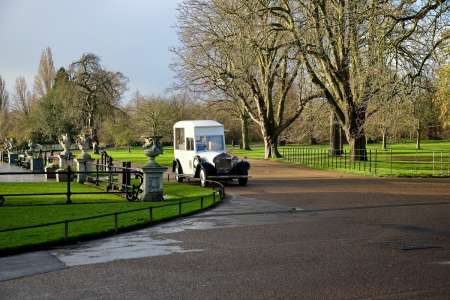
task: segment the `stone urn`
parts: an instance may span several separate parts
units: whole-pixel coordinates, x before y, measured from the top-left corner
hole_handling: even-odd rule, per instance
[[[15,146],[15,142],[13,138],[9,138],[11,139],[6,139],[5,144],[5,148],[8,153],[13,153]]]
[[[160,167],[160,165],[156,162],[155,158],[159,155],[163,153],[163,150],[161,142],[161,136],[153,136],[151,137],[147,137],[145,138],[145,142],[143,146],[144,150],[144,154],[149,158],[149,162],[143,167]]]
[[[38,147],[37,143],[36,145],[31,139],[28,141],[28,145],[29,149],[28,148],[25,152],[27,156],[27,157],[32,158],[37,158],[36,152]]]
[[[70,151],[71,141],[69,136],[67,135],[69,134],[62,134],[58,141],[61,146],[62,146],[63,150],[60,154],[60,156],[66,157],[66,159],[69,159],[71,154]]]
[[[149,158],[149,162],[143,166],[142,170],[144,174],[143,183],[143,193],[140,198],[144,201],[160,201],[164,200],[163,195],[163,175],[168,169],[159,165],[155,160],[157,156],[163,153],[163,149],[161,143],[161,136],[153,136],[151,137],[146,137],[144,145],[144,154]]]
[[[77,139],[76,141],[79,149],[80,149],[81,152],[79,156],[78,157],[79,160],[90,160],[91,158],[87,151],[89,148],[89,143],[88,138],[84,135],[86,134],[80,134]]]

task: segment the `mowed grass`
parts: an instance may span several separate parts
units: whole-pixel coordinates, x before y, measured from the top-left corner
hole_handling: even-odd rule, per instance
[[[142,147],[132,147],[128,148],[122,148],[114,149],[116,148],[106,149],[107,154],[111,156],[114,161],[129,161],[133,163],[137,163],[142,164],[148,162],[148,157],[145,156]],[[164,147],[164,152],[155,159],[160,165],[165,166],[172,166],[173,158],[174,156],[173,151],[173,147]],[[92,158],[96,159],[100,159],[100,155],[96,155],[91,153]]]
[[[348,153],[349,149],[347,144],[344,148],[345,155],[335,158],[328,156],[329,145],[290,145],[279,148],[280,152],[284,157],[279,160],[320,169],[329,169],[344,172],[348,172],[368,175],[387,176],[419,176],[423,177],[432,176],[450,176],[450,141],[423,141],[420,150],[416,150],[414,142],[389,145],[387,150],[381,150],[381,144],[368,144],[367,149],[368,161],[362,162],[358,161],[354,162],[350,161]],[[256,159],[264,157],[264,150],[262,146],[258,146],[249,151],[238,149],[230,150],[236,155]]]
[[[387,152],[381,149],[381,144],[368,144],[367,147],[369,158],[369,162],[359,162],[353,163],[349,161],[348,152],[348,145],[343,145],[347,155],[336,159],[330,159],[326,153],[329,148],[329,144],[315,145],[291,145],[279,147],[280,153],[285,154],[285,157],[279,160],[304,165],[315,168],[370,175],[385,176],[448,176],[450,173],[450,141],[441,141],[426,140],[422,141],[420,150],[415,150],[415,142],[408,142],[393,144],[389,144]],[[142,147],[132,147],[129,153],[128,149],[108,149],[107,153],[112,156],[115,161],[130,161],[134,163],[146,163],[148,158],[144,155]],[[229,145],[227,150],[231,153],[241,158],[258,159],[264,159],[264,147],[261,145],[252,145],[252,150],[243,150]],[[173,147],[164,147],[164,153],[156,158],[161,165],[171,167],[173,159]],[[292,147],[307,149],[309,150],[305,152],[288,152]],[[287,160],[289,153],[291,159]]]
[[[213,204],[213,190],[196,186],[166,182],[164,187],[167,200],[162,202],[129,202],[121,196],[112,194],[90,195],[72,195],[73,204],[65,205],[66,195],[19,197],[6,197],[5,205],[0,208],[0,230],[11,228],[29,226],[113,213],[143,208],[153,207],[153,221],[167,219],[178,215],[179,201],[197,200],[194,202],[182,204],[182,214],[190,213],[200,209],[200,197],[204,197],[204,208]],[[62,242],[64,238],[64,224],[9,232],[0,232],[0,252],[25,247]],[[73,240],[94,235],[100,235],[108,233],[114,230],[114,215],[90,220],[69,223],[69,238]],[[66,192],[66,183],[0,183],[0,194],[15,193],[33,193]],[[149,209],[118,215],[118,225],[119,229],[145,224],[149,222]],[[73,183],[71,187],[74,192],[100,191],[95,187]],[[167,207],[156,208],[159,206],[172,203],[177,205]]]

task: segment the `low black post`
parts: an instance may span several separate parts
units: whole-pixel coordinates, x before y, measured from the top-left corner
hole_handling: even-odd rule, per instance
[[[375,155],[374,166],[374,170],[376,176],[377,173],[377,149],[375,149]]]
[[[97,158],[96,165],[96,186],[100,185],[99,184],[99,161]]]
[[[369,173],[372,173],[372,153],[370,148],[369,153]]]
[[[180,199],[178,205],[179,206],[179,210],[178,215],[180,215],[181,217],[182,211],[182,202]]]
[[[344,170],[346,170],[347,164],[347,159],[346,150],[343,151],[344,157]]]
[[[216,198],[215,195],[216,197],[216,193],[214,191],[213,194],[213,203],[217,202],[216,201],[216,199],[214,198]]]
[[[67,199],[66,204],[70,204],[72,203],[71,198],[71,186],[70,186],[72,175],[71,168],[72,167],[68,166],[67,171]]]
[[[201,209],[203,209],[204,203],[204,197],[201,197],[200,199],[201,205]]]
[[[88,178],[87,167],[87,161],[85,161],[83,162],[84,166],[84,179],[86,182]]]

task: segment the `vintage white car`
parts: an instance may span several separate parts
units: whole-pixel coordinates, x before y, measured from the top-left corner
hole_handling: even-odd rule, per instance
[[[174,124],[174,159],[172,168],[178,182],[182,182],[185,177],[199,178],[203,187],[206,183],[206,179],[219,180],[230,180],[237,179],[240,185],[246,185],[248,181],[248,171],[250,167],[248,162],[226,153],[224,132],[224,128],[222,124],[216,121],[210,120],[195,120],[193,121],[180,121]]]

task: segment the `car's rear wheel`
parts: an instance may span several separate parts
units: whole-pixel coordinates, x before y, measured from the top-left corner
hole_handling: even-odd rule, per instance
[[[201,169],[199,175],[201,186],[204,187],[206,186],[206,173],[204,169]]]
[[[248,178],[239,178],[238,181],[239,185],[242,186],[246,186],[248,182]]]
[[[175,169],[175,176],[176,180],[178,183],[182,183],[184,178],[183,179],[182,173],[180,169],[181,169],[179,165],[178,166],[178,162],[177,165]]]

